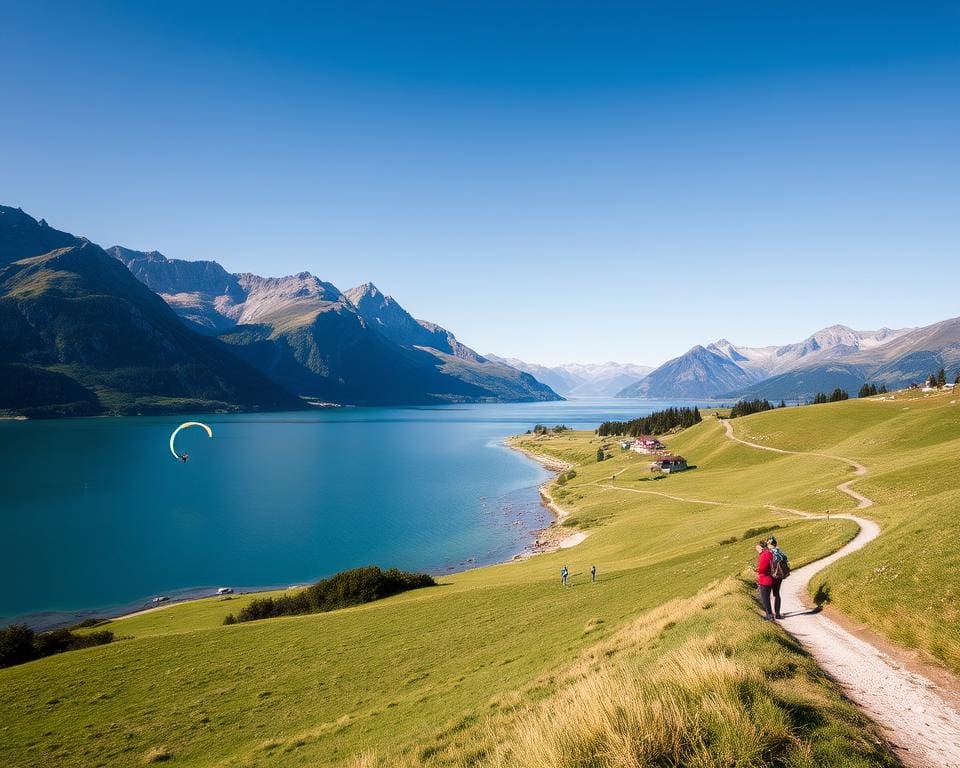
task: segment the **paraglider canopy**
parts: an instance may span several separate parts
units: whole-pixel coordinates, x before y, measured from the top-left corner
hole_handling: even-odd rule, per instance
[[[212,428],[207,425],[199,422],[185,422],[177,427],[171,435],[169,444],[171,452],[175,458],[181,461],[186,462],[188,458],[188,454],[184,453],[183,455],[178,454],[175,447],[175,440],[179,432],[184,429],[190,427],[199,427],[205,430],[211,439],[213,436]]]

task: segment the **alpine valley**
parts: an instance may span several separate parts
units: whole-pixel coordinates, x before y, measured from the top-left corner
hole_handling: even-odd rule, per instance
[[[83,415],[300,409],[318,404],[359,405],[420,405],[454,403],[550,401],[570,397],[718,400],[757,397],[802,401],[839,387],[853,393],[866,382],[896,388],[919,382],[944,367],[952,380],[960,363],[960,317],[919,328],[858,331],[842,325],[826,327],[799,342],[767,347],[739,346],[724,339],[696,347],[656,368],[626,363],[543,365],[473,351],[442,326],[412,317],[396,300],[368,282],[343,292],[307,271],[279,278],[229,272],[214,260],[186,261],[119,246],[104,249],[86,239],[57,230],[16,208],[0,206],[0,414],[39,417]]]

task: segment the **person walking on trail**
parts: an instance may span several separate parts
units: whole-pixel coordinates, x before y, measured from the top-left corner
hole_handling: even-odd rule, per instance
[[[790,569],[787,555],[779,548],[777,538],[771,537],[767,541],[771,556],[770,574],[773,582],[771,589],[773,600],[773,614],[776,619],[782,619],[781,608],[781,596],[780,591],[783,580],[789,575]]]
[[[756,546],[758,557],[756,569],[759,599],[764,611],[764,620],[769,621],[775,618],[771,605],[771,593],[773,586],[773,579],[770,572],[773,556],[772,551],[768,548],[766,540],[760,540]]]
[[[595,565],[593,565],[592,564],[590,574],[591,572],[591,579],[592,583],[596,583],[596,574],[597,570]]]
[[[567,587],[568,577],[569,573],[566,565],[564,565],[561,570],[562,587]]]

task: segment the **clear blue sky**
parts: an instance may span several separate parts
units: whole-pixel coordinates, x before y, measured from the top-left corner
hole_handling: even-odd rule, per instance
[[[0,0],[0,67],[4,73],[0,119],[0,200],[102,244],[161,250],[170,257],[218,260],[231,270],[277,275],[309,270],[343,289],[370,279],[420,317],[440,322],[476,349],[543,362],[608,360],[657,363],[720,335],[742,344],[785,343],[837,321],[861,328],[926,324],[960,312],[960,5],[954,2],[657,3],[469,2],[208,3],[154,2],[25,3]]]

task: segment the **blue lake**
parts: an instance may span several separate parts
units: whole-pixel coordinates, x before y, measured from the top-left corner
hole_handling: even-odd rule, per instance
[[[593,429],[602,420],[635,418],[667,404],[625,400],[575,400],[556,403],[450,406],[433,408],[351,408],[280,414],[206,415],[194,417],[214,428],[213,440],[197,428],[181,431],[176,447],[192,457],[186,464],[175,460],[168,449],[169,434],[186,416],[0,422],[0,548],[0,625],[22,616],[39,626],[94,610],[113,611],[142,607],[153,595],[193,596],[223,585],[243,589],[304,583],[349,567],[372,564],[441,573],[509,559],[530,544],[536,531],[551,522],[535,490],[550,474],[534,462],[502,445],[503,438],[542,423]]]

